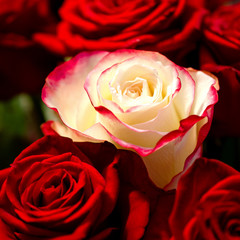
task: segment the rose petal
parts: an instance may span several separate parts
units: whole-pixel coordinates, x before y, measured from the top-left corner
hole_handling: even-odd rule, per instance
[[[144,234],[146,225],[148,224],[149,218],[149,203],[147,197],[142,193],[138,191],[135,191],[126,187],[122,192],[121,195],[121,201],[122,207],[127,206],[128,206],[128,211],[124,210],[124,213],[128,212],[130,214],[125,216],[124,217],[123,221],[124,219],[126,221],[126,225],[124,227],[123,238],[126,239],[141,239]]]
[[[217,86],[214,85],[217,83],[217,78],[213,75],[207,74],[201,71],[197,71],[193,69],[188,69],[189,75],[190,73],[192,77],[195,81],[195,91],[194,102],[191,111],[191,115],[199,115],[201,116],[206,109],[211,105],[215,104],[218,100],[218,97],[215,89],[217,89],[218,91]],[[206,91],[202,91],[203,88]]]
[[[42,98],[48,107],[52,108],[57,110],[61,118],[65,124],[76,129],[80,128],[83,131],[93,124],[95,120],[96,116],[94,109],[93,109],[88,97],[83,88],[83,87],[87,74],[93,69],[100,59],[104,57],[108,53],[102,51],[101,52],[81,53],[69,61],[56,68],[48,77],[45,85],[42,92]],[[89,121],[82,121],[87,114],[89,117]]]

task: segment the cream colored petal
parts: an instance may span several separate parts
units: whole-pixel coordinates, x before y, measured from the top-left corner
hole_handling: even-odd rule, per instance
[[[100,59],[102,59],[108,52],[99,52],[85,53],[80,53],[80,54],[56,68],[48,77],[42,93],[42,100],[46,103],[48,107],[56,109],[64,123],[70,127],[83,131],[92,125],[95,121],[95,111],[83,87],[87,74],[93,69]],[[86,122],[86,116],[88,116],[88,120]]]
[[[148,171],[149,176],[154,183],[159,187],[162,188],[170,182],[173,176],[175,176],[177,171],[175,166],[176,160],[174,154],[175,141],[173,141],[147,156],[143,157],[142,157],[146,167]]]
[[[180,125],[180,120],[174,105],[171,102],[170,104],[162,108],[159,108],[159,112],[157,116],[153,118],[149,121],[146,121],[138,124],[134,124],[133,127],[140,129],[153,130],[164,133],[165,131],[165,133],[178,129]],[[147,110],[145,114],[149,112]]]
[[[104,126],[104,128],[108,130],[110,134],[121,141],[126,143],[126,145],[133,145],[137,148],[151,148],[155,147],[156,143],[162,138],[163,134],[159,132],[153,131],[146,131],[133,128],[132,127],[125,124],[117,119],[114,115],[110,114],[107,116],[105,116],[109,113],[103,113],[99,114],[99,119],[100,123]],[[122,146],[125,147],[127,146]]]
[[[208,74],[201,71],[199,71],[190,68],[191,69],[187,69],[195,81],[195,86],[196,84],[195,91],[195,97],[193,105],[191,110],[191,114],[200,115],[204,114],[203,113],[209,105],[216,103],[217,99],[217,94],[216,90],[218,90],[218,82],[217,78],[213,75]]]
[[[106,141],[114,143],[114,142],[107,132],[100,123],[95,123],[97,124],[92,125],[90,128],[85,131],[84,130],[84,134],[85,134],[96,139],[100,139]]]
[[[195,124],[192,128],[187,131],[185,135],[181,138],[177,139],[175,143],[174,156],[176,160],[175,165],[175,169],[176,173],[175,175],[182,171],[183,170],[186,158],[193,152],[197,145],[198,137],[198,125],[202,125],[201,126],[207,122],[207,118],[206,118]]]
[[[170,100],[170,97],[168,97],[163,100],[163,101],[155,103],[149,105],[149,104],[138,106],[134,107],[136,108],[131,108],[131,111],[115,113],[115,114],[121,121],[126,123],[131,126],[135,126],[135,127],[140,129],[144,129],[144,124],[149,124],[146,122],[155,121],[156,116],[157,117],[160,110],[164,111],[163,109],[166,107]],[[151,127],[147,128],[146,129],[154,129]]]
[[[148,170],[149,175],[152,180],[157,186],[162,188],[169,184],[173,177],[183,171],[185,162],[187,157],[194,151],[197,145],[198,135],[198,124],[195,124],[183,137],[180,137],[170,142],[150,155],[143,157],[144,162]],[[206,119],[203,119],[199,125],[203,126],[202,125],[206,123]]]
[[[201,146],[192,154],[191,155],[191,159],[188,164],[188,167],[184,168],[184,170],[172,178],[171,182],[164,187],[164,190],[169,191],[167,190],[177,189],[178,182],[183,174],[187,171],[187,169],[191,166],[194,161],[202,156],[202,146]]]
[[[74,141],[79,142],[83,142],[87,141],[90,142],[94,142],[98,143],[99,142],[103,142],[103,140],[99,140],[94,138],[90,136],[80,132],[68,127],[60,122],[54,121],[51,125],[52,129],[56,132],[61,136],[70,138]]]
[[[178,112],[178,117],[179,119],[183,119],[187,118],[190,114],[191,108],[194,100],[195,94],[195,83],[191,76],[185,69],[178,66],[176,66],[179,76],[181,83],[181,87],[180,91],[176,94],[173,100],[175,107],[177,114]]]

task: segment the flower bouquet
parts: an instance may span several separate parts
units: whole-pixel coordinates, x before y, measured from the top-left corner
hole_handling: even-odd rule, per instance
[[[0,202],[0,239],[38,240],[43,239],[55,240],[106,239],[149,240],[240,239],[240,233],[240,106],[240,41],[239,34],[240,4],[236,2],[217,1],[192,3],[184,0],[162,1],[144,1],[64,0],[60,2],[52,0],[19,0],[9,5],[6,0],[0,0],[2,25],[0,29],[1,74],[0,131],[1,139]]]

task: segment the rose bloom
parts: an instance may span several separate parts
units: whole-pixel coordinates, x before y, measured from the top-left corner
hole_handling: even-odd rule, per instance
[[[66,127],[56,122],[52,124],[52,128],[61,135],[70,137],[77,141],[91,141],[106,140],[113,143],[120,148],[132,149],[142,156],[147,167],[151,178],[157,186],[164,187],[178,174],[184,170],[199,153],[200,146],[209,129],[212,117],[213,107],[217,100],[216,80],[207,74],[191,69],[186,69],[176,65],[159,53],[136,50],[120,50],[112,53],[102,52],[81,53],[69,61],[58,67],[48,76],[42,94],[43,101],[50,107],[57,111]]]
[[[119,187],[119,181],[117,172],[114,161],[116,150],[113,146],[102,144],[95,147],[95,152],[92,151],[91,160],[81,149],[87,152],[93,147],[91,144],[82,144],[77,147],[70,139],[54,136],[48,136],[37,141],[24,150],[15,160],[10,168],[0,171],[0,193],[1,197],[0,202],[0,222],[2,239],[8,239],[7,234],[16,237],[12,239],[92,239],[91,237],[100,237],[97,239],[104,239],[114,231],[114,225],[108,224],[106,221],[115,206],[118,195]],[[101,155],[100,159],[105,157],[104,161],[97,164],[99,171],[92,165],[95,158],[94,154]]]
[[[39,34],[35,36],[36,40],[51,51],[64,55],[71,56],[76,54],[80,51],[87,50],[115,50],[121,48],[137,48],[158,51],[163,53],[176,61],[181,59],[190,51],[194,49],[198,38],[202,19],[205,13],[200,3],[197,7],[183,0],[163,1],[156,0],[152,1],[139,0],[125,1],[90,1],[84,0],[80,1],[64,0],[62,5],[59,10],[60,21],[57,27],[57,32],[56,36],[48,34]]]
[[[240,3],[231,5],[219,7],[205,18],[203,26],[203,30],[204,40],[200,52],[200,61],[201,69],[203,69],[211,72],[218,77],[220,86],[219,97],[219,101],[216,105],[212,132],[214,135],[227,136],[240,136],[240,127],[239,123],[240,119],[240,109],[239,105],[240,99],[240,36],[239,38],[240,30],[240,17],[239,19],[240,11]]]
[[[33,35],[37,32],[52,32],[56,24],[55,19],[50,9],[50,1],[46,0],[17,0],[9,2],[8,0],[0,0],[0,17],[1,21],[0,30],[0,76],[1,80],[0,99],[6,99],[11,97],[16,94],[23,92],[34,94],[39,92],[44,84],[43,80],[54,66],[55,66],[58,59],[33,40]]]
[[[203,159],[198,159],[194,164],[180,179],[177,190],[174,205],[169,222],[172,233],[172,240],[181,240],[212,239],[210,240],[224,239],[231,240],[240,238],[240,173],[229,166],[217,160]]]
[[[74,143],[69,139],[54,135],[56,136],[46,136],[38,140],[28,147],[18,156],[10,167],[0,171],[0,239],[51,239],[55,240],[70,239],[127,239],[136,240],[151,236],[168,236],[170,231],[166,220],[170,213],[173,203],[175,191],[167,192],[157,188],[150,180],[141,158],[132,151],[118,150],[111,143],[92,143],[88,142]],[[161,231],[158,230],[161,224]],[[156,218],[160,214],[161,218]]]

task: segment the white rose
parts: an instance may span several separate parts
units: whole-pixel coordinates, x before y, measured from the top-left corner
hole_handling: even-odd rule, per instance
[[[171,188],[175,187],[177,175],[186,169],[199,154],[201,145],[209,130],[213,112],[213,106],[217,101],[216,79],[203,72],[184,68],[176,65],[164,56],[156,52],[152,52],[136,50],[120,50],[112,53],[104,52],[85,52],[78,55],[54,70],[48,77],[42,93],[43,101],[51,108],[57,110],[65,126],[65,128],[58,123],[51,124],[53,128],[61,135],[70,137],[78,141],[91,141],[106,140],[114,143],[117,147],[133,150],[142,156],[150,177],[156,185],[160,187]]]

